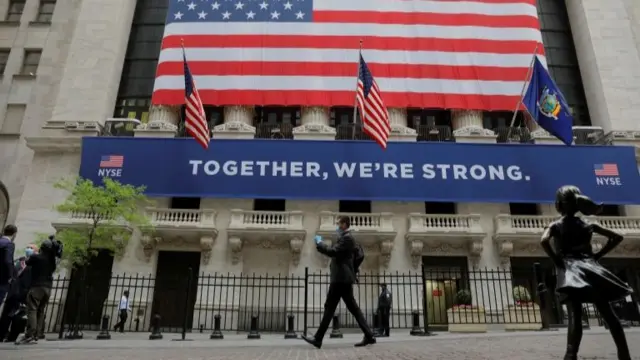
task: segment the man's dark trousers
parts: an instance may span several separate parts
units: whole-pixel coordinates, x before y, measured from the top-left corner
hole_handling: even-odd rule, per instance
[[[125,309],[121,309],[119,313],[119,321],[114,327],[114,331],[120,330],[120,332],[124,332],[124,327],[126,322],[128,318],[128,311]]]
[[[380,326],[381,330],[380,333],[385,335],[388,336],[390,335],[390,314],[391,308],[386,306],[382,307],[381,306],[378,310],[380,321]]]
[[[363,314],[356,301],[353,294],[353,285],[349,283],[331,283],[328,292],[324,307],[324,314],[321,322],[314,336],[316,340],[321,342],[331,322],[340,299],[342,299],[350,313],[355,317],[360,328],[364,333],[366,338],[370,339],[374,337],[372,330],[368,326]]]

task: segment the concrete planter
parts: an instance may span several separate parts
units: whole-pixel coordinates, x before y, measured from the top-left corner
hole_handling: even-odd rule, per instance
[[[458,307],[447,310],[447,316],[449,332],[458,333],[482,333],[487,332],[486,316],[484,308],[479,307],[465,308]]]
[[[505,330],[510,331],[525,331],[538,330],[542,327],[542,322],[539,305],[533,304],[528,304],[526,305],[509,305],[507,309],[504,310],[504,314]]]

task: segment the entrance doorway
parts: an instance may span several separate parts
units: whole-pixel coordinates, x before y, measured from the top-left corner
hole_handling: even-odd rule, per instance
[[[159,251],[152,307],[152,315],[158,314],[162,317],[161,325],[165,331],[179,331],[182,327],[186,317],[187,332],[192,329],[194,308],[197,294],[199,269],[201,258],[201,252]],[[191,269],[192,278],[189,283],[189,269]]]
[[[443,257],[428,256],[423,257],[427,310],[427,316],[430,325],[441,326],[443,330],[447,327],[447,310],[451,308],[455,303],[455,298],[458,291],[464,289],[467,282],[466,276],[468,267],[466,257]]]
[[[72,269],[67,296],[65,316],[65,324],[74,324],[77,322],[85,328],[98,331],[103,313],[103,306],[108,298],[114,257],[112,252],[108,250],[99,250],[96,255],[91,258],[88,263],[83,266]]]

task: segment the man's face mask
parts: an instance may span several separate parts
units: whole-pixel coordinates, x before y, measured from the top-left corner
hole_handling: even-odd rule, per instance
[[[31,256],[32,254],[33,256],[34,250],[33,248],[27,248],[25,251],[25,255],[27,258]]]

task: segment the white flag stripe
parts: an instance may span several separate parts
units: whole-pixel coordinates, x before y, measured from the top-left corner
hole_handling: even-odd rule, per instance
[[[193,76],[201,89],[214,90],[287,90],[346,91],[353,91],[353,77],[327,77],[305,76]],[[449,80],[435,79],[427,81],[423,79],[388,78],[380,78],[375,78],[384,93],[403,92],[456,94],[503,95],[512,96],[521,94],[523,81],[489,81],[467,80]],[[184,81],[182,76],[161,76],[156,79],[155,89],[178,90],[184,89]]]
[[[230,22],[225,24],[197,23],[172,23],[166,26],[164,36],[181,36],[188,37],[192,35],[254,35],[258,34],[274,36],[279,35],[349,36],[419,38],[496,40],[503,41],[542,41],[540,29],[528,28],[499,28],[468,26],[403,25],[389,24],[323,23],[288,23]]]
[[[526,14],[533,17],[537,17],[537,10],[534,5],[514,0],[513,3],[484,3],[480,1],[422,1],[418,0],[408,1],[372,0],[316,0],[314,3],[314,10],[357,11],[392,12],[421,12],[425,13],[458,14],[462,13],[467,14],[492,15],[499,16],[518,16]]]
[[[286,62],[353,63],[353,57],[358,57],[358,50],[330,49],[267,48],[261,49],[247,48],[187,48],[186,52],[190,62],[197,61],[242,62],[252,61],[269,62]],[[423,51],[387,51],[366,49],[364,53],[369,63],[394,64],[393,63],[423,65],[472,66],[517,67],[528,68],[531,63],[533,48],[530,54],[498,54],[476,53],[458,53]],[[182,61],[182,49],[164,49],[160,54],[159,63],[172,61],[177,63]],[[539,56],[542,63],[546,64],[545,56]]]

